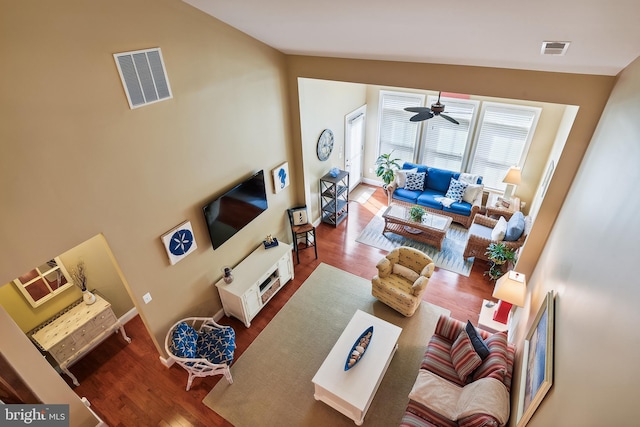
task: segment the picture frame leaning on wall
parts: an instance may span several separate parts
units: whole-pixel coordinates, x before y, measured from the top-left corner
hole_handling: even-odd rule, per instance
[[[546,295],[525,339],[519,398],[517,414],[517,427],[525,427],[553,384],[553,363],[554,353],[553,349],[554,337],[555,305],[554,292],[550,291]]]

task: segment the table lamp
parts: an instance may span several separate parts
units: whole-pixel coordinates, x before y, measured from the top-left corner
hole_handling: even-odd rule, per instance
[[[504,195],[505,200],[509,200],[513,197],[515,190],[516,186],[521,183],[521,169],[517,167],[513,166],[509,168],[502,182],[507,184],[507,186]]]
[[[493,320],[500,323],[506,324],[511,309],[513,305],[524,306],[526,294],[526,284],[525,275],[511,270],[499,278],[496,282],[492,296],[500,300],[494,313]]]

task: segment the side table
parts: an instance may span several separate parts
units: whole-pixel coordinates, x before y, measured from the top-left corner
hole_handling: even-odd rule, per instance
[[[494,313],[497,308],[498,304],[491,301],[485,299],[482,304],[478,324],[479,327],[488,332],[494,333],[504,331],[508,329],[508,325],[493,320]],[[494,303],[491,307],[486,306],[489,303]]]
[[[505,217],[506,220],[509,220],[514,213],[520,210],[520,205],[521,203],[519,197],[513,197],[510,201],[510,207],[505,207],[497,201],[501,195],[498,193],[489,192],[486,205],[486,216],[499,218],[501,216]]]

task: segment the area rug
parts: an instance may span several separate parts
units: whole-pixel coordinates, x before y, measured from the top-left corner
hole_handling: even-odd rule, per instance
[[[382,233],[384,226],[384,219],[381,217],[386,207],[378,212],[359,235],[355,241],[371,246],[388,251],[400,246],[409,246],[420,250],[430,256],[433,260],[436,266],[468,277],[473,265],[473,257],[469,260],[464,259],[463,254],[466,244],[468,236],[468,230],[458,224],[452,223],[445,237],[441,251],[433,246],[390,232]]]
[[[312,379],[356,310],[362,310],[403,328],[399,341],[399,347],[391,362],[365,418],[364,425],[386,427],[399,424],[408,401],[408,396],[416,377],[429,339],[441,314],[450,315],[448,310],[423,302],[412,318],[407,318],[371,297],[369,281],[326,264],[321,263],[231,368],[234,384],[221,380],[202,402],[236,427],[303,426],[354,426],[353,421],[322,402],[314,400]]]

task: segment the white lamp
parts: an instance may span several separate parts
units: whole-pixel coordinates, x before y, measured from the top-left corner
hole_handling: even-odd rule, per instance
[[[513,305],[524,306],[526,294],[526,284],[525,275],[512,270],[499,278],[496,282],[492,296],[500,300],[499,304],[494,313],[493,320],[501,323],[506,324],[511,309]]]
[[[505,200],[510,200],[513,196],[516,186],[521,183],[521,169],[517,167],[513,166],[509,168],[502,182],[508,184],[505,191],[504,196]]]

